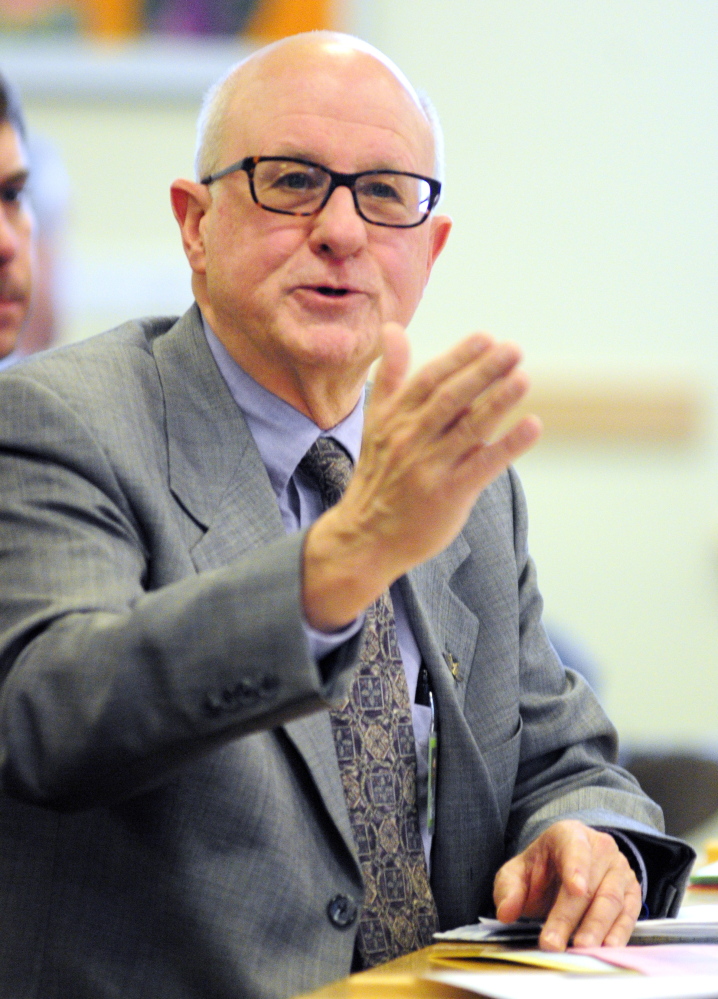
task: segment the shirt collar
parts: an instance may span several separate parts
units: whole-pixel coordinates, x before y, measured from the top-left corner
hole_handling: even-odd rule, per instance
[[[360,452],[363,423],[364,389],[354,409],[338,425],[324,432],[309,418],[259,384],[240,367],[211,329],[203,316],[203,327],[210,350],[233,398],[242,411],[267,470],[273,488],[277,497],[285,490],[301,459],[319,436],[332,436],[347,450],[355,465]]]

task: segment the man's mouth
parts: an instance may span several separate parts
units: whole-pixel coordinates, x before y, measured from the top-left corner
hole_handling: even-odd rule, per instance
[[[318,293],[327,297],[343,297],[349,293],[349,289],[343,288],[337,288],[326,286],[319,286],[314,289]]]
[[[348,302],[358,296],[366,294],[360,287],[350,284],[345,285],[317,284],[307,282],[295,286],[295,291],[308,295],[318,307],[321,299],[328,303],[344,300]]]

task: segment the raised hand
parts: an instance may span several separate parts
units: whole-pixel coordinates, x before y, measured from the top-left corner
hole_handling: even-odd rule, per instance
[[[495,441],[496,428],[526,393],[529,379],[518,367],[522,353],[514,343],[497,343],[485,334],[472,335],[407,379],[409,348],[405,331],[396,323],[384,327],[384,349],[366,414],[361,456],[343,499],[315,523],[307,535],[303,586],[304,610],[311,625],[326,631],[340,627],[361,613],[387,586],[406,571],[443,550],[458,535],[481,491],[539,438],[541,425],[535,417],[525,417]]]

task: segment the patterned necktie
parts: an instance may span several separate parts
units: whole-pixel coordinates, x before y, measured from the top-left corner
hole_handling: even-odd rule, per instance
[[[440,927],[428,877],[416,802],[416,761],[410,699],[398,646],[390,594],[386,590],[366,612],[366,627],[358,665],[346,704],[330,712],[332,727],[343,786],[365,884],[365,896],[356,943],[364,966],[370,967],[432,943],[432,933]],[[298,468],[318,486],[325,509],[338,501],[352,474],[352,460],[334,438],[319,437],[301,461]]]

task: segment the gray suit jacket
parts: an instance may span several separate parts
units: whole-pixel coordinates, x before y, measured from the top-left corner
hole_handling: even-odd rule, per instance
[[[269,481],[253,440],[210,355],[195,306],[181,320],[144,320],[11,369],[0,376],[0,989],[3,999],[136,999],[219,999],[288,996],[347,974],[357,926],[336,927],[327,908],[336,895],[361,903],[362,885],[325,706],[348,685],[359,638],[316,667],[304,640],[299,587],[302,535],[286,537]],[[584,682],[558,665],[540,624],[541,603],[526,543],[526,515],[517,479],[509,472],[483,493],[463,532],[445,552],[401,581],[409,615],[435,691],[441,737],[432,884],[444,929],[490,911],[492,878],[501,862],[563,814],[632,831],[662,860],[680,847],[659,837],[660,813],[614,763],[614,733]],[[691,856],[687,852],[667,875],[653,878],[654,908],[672,904]],[[460,664],[455,677],[447,666],[447,654]]]

